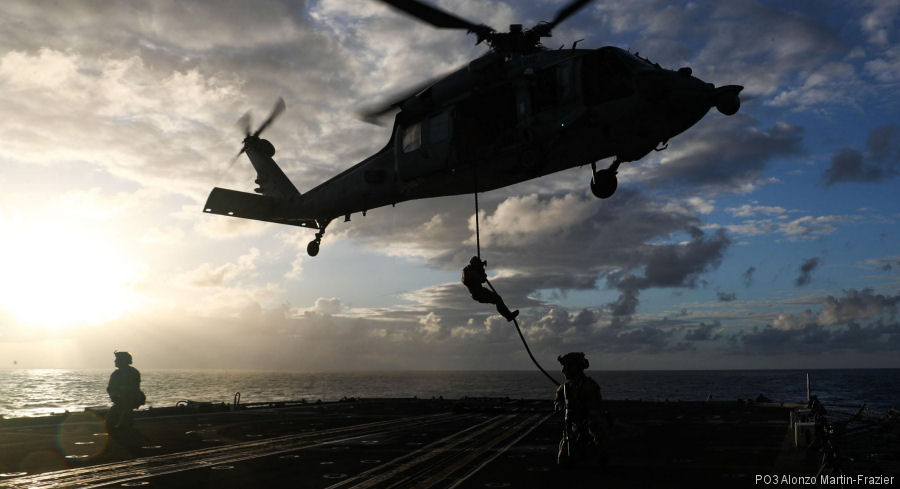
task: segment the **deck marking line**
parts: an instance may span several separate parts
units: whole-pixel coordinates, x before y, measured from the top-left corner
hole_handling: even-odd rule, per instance
[[[430,452],[441,444],[449,442],[454,438],[461,436],[466,433],[494,421],[494,417],[488,419],[459,431],[454,432],[443,438],[382,464],[357,475],[328,487],[325,489],[338,489],[341,487],[354,482],[361,478],[366,477],[397,464],[406,459]]]
[[[86,489],[138,479],[203,468],[223,463],[253,459],[376,435],[403,430],[409,426],[410,419],[398,419],[330,429],[319,432],[294,434],[212,448],[158,455],[128,461],[50,472],[3,481],[5,487],[54,488],[74,486]],[[446,412],[414,418],[417,427],[447,421],[468,415],[451,415]],[[270,450],[282,442],[294,443],[292,446]],[[254,449],[261,449],[260,453],[245,453]],[[387,428],[387,432],[378,430]],[[354,436],[341,437],[346,434]],[[186,457],[193,459],[185,461]]]
[[[486,460],[479,466],[457,481],[446,489],[455,489],[466,480],[486,466],[517,443],[523,438],[532,432],[536,428],[542,424],[555,413],[548,413],[547,415],[540,419],[514,440],[504,447],[503,449],[498,451]]]

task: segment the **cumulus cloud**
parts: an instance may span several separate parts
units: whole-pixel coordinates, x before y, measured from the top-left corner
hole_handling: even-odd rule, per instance
[[[342,313],[343,307],[340,299],[332,297],[333,298],[320,298],[322,297],[316,299],[313,307],[310,311],[324,315],[332,315]]]
[[[203,264],[197,268],[184,274],[181,280],[196,287],[222,287],[236,278],[240,275],[252,271],[256,269],[256,261],[260,254],[258,248],[251,248],[248,253],[239,257],[236,262],[229,262],[216,267],[208,263]]]
[[[545,241],[579,225],[596,212],[596,200],[583,194],[571,193],[566,195],[543,198],[536,194],[509,198],[500,203],[491,215],[483,214],[480,226],[481,238],[483,246],[500,245],[526,246],[538,242]],[[469,228],[474,232],[475,227],[473,215]]]
[[[851,289],[845,292],[846,296],[838,298],[829,295],[823,303],[823,309],[818,317],[818,322],[825,326],[830,326],[855,322],[869,321],[881,317],[886,317],[891,320],[895,319],[897,312],[897,306],[900,301],[900,296],[887,296],[880,294],[876,294],[870,289],[857,290]]]
[[[783,353],[804,354],[813,353],[818,354],[842,351],[879,352],[895,350],[900,344],[900,324],[896,323],[897,306],[900,301],[900,296],[877,294],[871,289],[848,289],[842,297],[828,296],[818,302],[821,308],[818,312],[809,309],[796,313],[781,313],[772,324],[743,331],[731,337],[732,344],[742,352],[769,354]]]
[[[420,326],[419,331],[428,339],[441,339],[446,337],[451,333],[446,328],[442,328],[441,324],[442,318],[433,312],[429,312],[428,314],[419,318],[419,322]]]

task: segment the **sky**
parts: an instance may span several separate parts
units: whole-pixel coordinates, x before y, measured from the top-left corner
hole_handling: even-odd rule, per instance
[[[280,96],[288,109],[264,134],[277,148],[276,160],[302,193],[384,147],[391,127],[361,123],[356,113],[398,91],[459,67],[486,51],[464,32],[435,29],[371,0],[272,1],[197,0],[71,1],[7,0],[0,7],[0,361],[0,368],[112,368],[113,350],[132,351],[136,367],[291,370],[525,370],[533,368],[514,328],[489,305],[475,303],[459,280],[461,268],[475,252],[472,195],[405,202],[330,225],[317,258],[305,254],[312,230],[205,214],[201,208],[213,186],[253,191],[255,174],[245,156],[230,165],[242,142],[236,120],[250,110],[259,124]],[[493,284],[513,309],[538,361],[555,371],[557,354],[583,350],[595,369],[900,368],[900,231],[900,1],[597,1],[556,28],[546,46],[622,47],[673,70],[687,65],[704,82],[743,85],[741,112],[728,118],[714,110],[662,151],[620,167],[618,193],[602,202],[589,193],[590,169],[579,167],[480,195],[481,248]],[[562,1],[440,0],[432,4],[498,30],[552,19]]]

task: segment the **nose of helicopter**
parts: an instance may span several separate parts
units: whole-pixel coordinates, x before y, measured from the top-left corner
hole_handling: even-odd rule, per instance
[[[716,107],[718,111],[725,115],[733,115],[739,110],[740,106],[739,92],[744,88],[738,85],[729,85],[718,87],[692,76],[690,68],[682,68],[675,72],[669,72],[669,95],[665,101],[666,105],[665,114],[669,127],[670,137],[679,134],[694,125],[706,115],[710,108]]]

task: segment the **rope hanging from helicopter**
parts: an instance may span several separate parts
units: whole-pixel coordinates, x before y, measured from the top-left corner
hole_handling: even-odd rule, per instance
[[[473,165],[474,183],[475,217],[476,233],[476,249],[478,261],[481,261],[479,215],[478,192],[478,181],[477,162]],[[516,318],[514,316],[512,320],[516,328],[518,334],[530,358],[535,365],[555,386],[561,385],[541,366],[532,353],[523,334]],[[489,280],[485,277],[485,281],[489,288],[499,297],[501,297]]]

